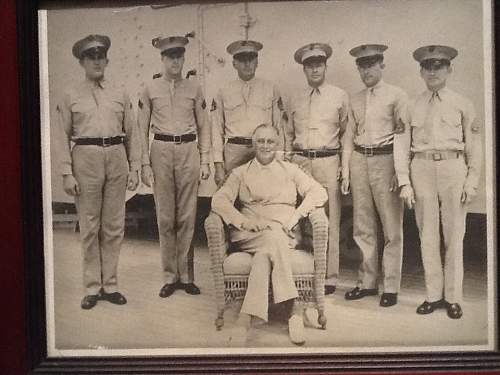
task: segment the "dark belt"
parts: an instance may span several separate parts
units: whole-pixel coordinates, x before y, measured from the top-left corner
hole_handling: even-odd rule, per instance
[[[330,156],[334,156],[340,153],[340,148],[335,149],[313,150],[312,149],[304,150],[294,150],[294,153],[309,158],[321,158]]]
[[[437,161],[455,159],[459,158],[462,155],[462,151],[426,151],[422,152],[417,152],[413,153],[413,158],[420,159]]]
[[[78,138],[73,140],[76,145],[94,145],[98,146],[107,147],[113,145],[121,144],[125,141],[123,136],[114,136],[116,137],[94,138]]]
[[[156,134],[154,135],[154,139],[166,142],[173,142],[177,144],[184,143],[192,142],[196,140],[196,135],[191,133],[192,134],[174,135]]]
[[[370,157],[375,155],[379,155],[392,154],[393,152],[393,146],[392,144],[384,146],[378,147],[368,147],[360,146],[355,144],[354,146],[354,150],[364,155],[365,156]]]
[[[252,145],[252,140],[251,138],[239,137],[231,137],[227,139],[227,143],[242,145]]]

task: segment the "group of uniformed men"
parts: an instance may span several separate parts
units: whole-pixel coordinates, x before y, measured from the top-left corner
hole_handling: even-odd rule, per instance
[[[380,307],[395,306],[400,288],[403,245],[403,205],[415,208],[428,297],[417,309],[417,314],[428,314],[439,308],[444,308],[451,319],[462,317],[463,243],[467,205],[477,192],[482,157],[480,131],[471,102],[448,88],[445,83],[452,70],[450,62],[458,55],[453,47],[437,45],[419,47],[412,55],[420,63],[420,74],[428,88],[410,104],[404,90],[383,81],[385,45],[371,44],[358,46],[350,50],[365,88],[350,97],[345,91],[326,82],[327,60],[332,56],[332,47],[323,43],[312,43],[298,49],[293,58],[302,65],[307,83],[304,88],[292,94],[286,111],[276,85],[255,76],[261,43],[249,40],[237,41],[228,46],[238,78],[222,88],[208,109],[201,88],[197,81],[181,78],[187,37],[153,38],[153,45],[161,51],[163,75],[147,84],[139,100],[136,122],[128,95],[104,78],[110,39],[101,35],[90,35],[74,44],[73,53],[85,71],[85,79],[67,92],[57,108],[59,119],[55,133],[55,145],[59,153],[64,190],[74,196],[78,211],[83,252],[83,276],[86,294],[81,303],[82,309],[92,309],[100,299],[123,305],[127,300],[117,289],[118,255],[124,232],[125,191],[137,189],[140,175],[144,184],[153,187],[159,232],[164,282],[159,295],[166,298],[179,289],[194,295],[201,292],[194,283],[192,238],[194,233],[199,178],[206,179],[210,176],[210,151],[213,156],[216,183],[220,189],[227,179],[229,186],[215,195],[235,194],[230,187],[238,185],[239,193],[254,203],[260,198],[248,198],[248,194],[267,196],[276,189],[251,183],[251,173],[267,174],[277,178],[279,168],[265,171],[267,146],[284,151],[284,160],[278,160],[293,177],[298,192],[318,182],[326,192],[323,198],[317,186],[312,200],[321,205],[327,200],[326,211],[329,217],[329,234],[325,294],[335,293],[339,269],[339,238],[341,194],[353,193],[354,239],[362,254],[357,285],[345,294],[345,300],[355,300],[378,294],[381,281]],[[242,231],[261,232],[270,226],[236,217],[220,212],[225,222]],[[377,249],[378,223],[384,236],[384,249]],[[445,246],[444,268],[440,253],[440,222]],[[232,170],[244,165],[248,168],[228,180]],[[256,164],[263,170],[249,168],[260,146]],[[275,191],[279,204],[292,204],[284,198]],[[378,261],[379,251],[383,251],[381,273]],[[302,172],[306,172],[314,183],[306,182]],[[285,233],[293,229],[298,220],[293,220]],[[224,212],[219,200],[213,208]],[[297,170],[289,166],[289,161],[301,167]],[[246,193],[237,181],[243,178]]]

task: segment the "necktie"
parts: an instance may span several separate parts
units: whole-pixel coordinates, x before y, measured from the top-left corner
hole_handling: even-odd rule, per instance
[[[437,112],[438,104],[440,98],[438,92],[434,92],[429,100],[429,104],[424,123],[425,143],[429,143],[429,142],[433,137],[433,130],[434,118]]]
[[[174,96],[175,90],[175,82],[176,81],[172,80],[170,81],[169,82],[169,88],[171,96],[172,97]]]
[[[365,133],[365,129],[367,125],[370,121],[371,109],[371,104],[375,95],[374,93],[374,89],[373,87],[369,89],[368,89],[366,95],[364,121],[359,123],[358,130],[358,134],[360,135],[364,133]]]
[[[248,82],[244,82],[243,86],[242,87],[242,94],[245,101],[246,102],[248,102],[250,94],[250,84]]]

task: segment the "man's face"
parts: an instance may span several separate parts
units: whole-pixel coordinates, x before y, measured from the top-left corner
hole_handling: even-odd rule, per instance
[[[446,85],[446,81],[452,70],[449,65],[441,65],[439,66],[429,66],[421,67],[420,73],[425,82],[428,89],[432,91],[436,91],[442,88]]]
[[[357,65],[361,80],[362,80],[366,87],[373,87],[381,80],[385,64],[379,61],[371,64],[359,64]]]
[[[99,80],[103,78],[105,69],[107,66],[109,61],[106,56],[105,52],[99,52],[95,53],[89,54],[84,54],[80,60],[80,65],[84,68],[86,76],[89,79],[95,81]]]
[[[244,81],[247,81],[254,78],[255,74],[258,64],[258,57],[255,55],[243,55],[233,59],[233,67],[237,70],[239,78]]]
[[[318,61],[313,61],[311,62],[306,62],[303,66],[303,70],[309,85],[313,87],[318,87],[325,81],[326,69],[326,62]]]
[[[162,55],[162,60],[164,67],[165,73],[167,77],[179,77],[182,73],[183,65],[185,60],[184,53],[179,52],[179,53],[168,54]]]
[[[261,128],[256,131],[253,137],[252,141],[255,152],[256,158],[261,164],[266,165],[273,161],[275,157],[277,146],[277,136],[275,130],[271,128]]]

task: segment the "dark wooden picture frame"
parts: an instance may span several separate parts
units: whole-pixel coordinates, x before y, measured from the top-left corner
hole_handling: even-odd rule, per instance
[[[38,53],[38,10],[41,3],[19,0],[17,12],[20,90],[22,145],[23,229],[25,264],[25,277],[28,368],[32,373],[80,373],[84,372],[141,374],[168,373],[272,373],[281,372],[320,373],[345,371],[354,372],[383,372],[452,371],[489,370],[500,369],[500,351],[478,352],[439,352],[387,354],[323,354],[209,355],[192,355],[156,357],[95,357],[49,358],[47,352],[45,285],[43,245],[44,241],[43,224],[40,113],[40,85]],[[78,2],[50,2],[46,4],[69,7]],[[102,1],[86,2],[84,6],[103,6]],[[498,26],[496,9],[493,10],[495,30]],[[185,4],[191,1],[172,1],[171,4]],[[498,288],[498,269],[495,265],[497,271],[495,283]],[[116,2],[114,6],[129,2]],[[495,48],[495,61],[499,57]],[[498,325],[498,311],[496,311],[496,320]]]

